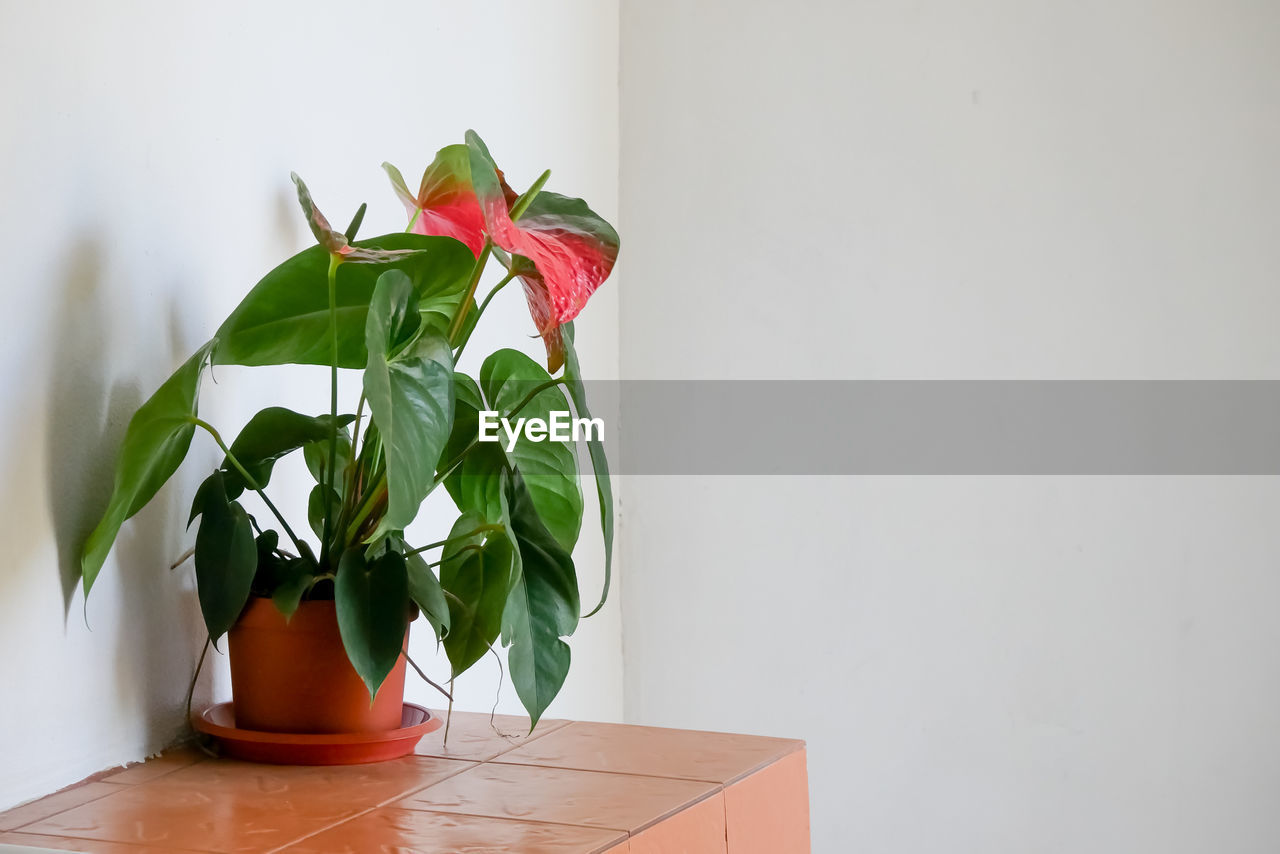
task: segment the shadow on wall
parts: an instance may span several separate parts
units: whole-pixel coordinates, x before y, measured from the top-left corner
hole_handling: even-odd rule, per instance
[[[79,553],[81,545],[105,509],[110,496],[115,455],[132,411],[142,402],[137,383],[116,383],[108,394],[105,357],[108,351],[109,316],[101,294],[102,249],[93,239],[82,239],[68,254],[68,267],[61,280],[61,298],[54,321],[56,328],[48,392],[46,436],[49,508],[57,546],[58,568],[65,610],[69,608],[80,579]]]
[[[146,396],[136,380],[108,382],[108,354],[112,352],[113,311],[103,287],[104,256],[99,243],[83,238],[67,254],[69,261],[60,282],[61,296],[47,339],[53,351],[47,393],[46,453],[49,507],[57,549],[59,577],[66,621],[80,581],[80,549],[110,501],[115,459],[131,416]],[[188,492],[181,478],[123,527],[99,583],[120,586],[124,612],[108,618],[119,627],[102,641],[114,641],[113,676],[117,702],[125,704],[132,722],[160,747],[181,737],[186,725],[184,703],[187,686],[204,641],[195,628],[202,625],[189,566],[170,573],[169,566],[182,550],[180,544],[186,513],[179,505]],[[187,354],[176,305],[170,307],[167,339],[154,356],[157,363],[174,365]],[[202,699],[211,693],[212,678],[207,670],[196,695]],[[85,614],[93,626],[92,603]]]

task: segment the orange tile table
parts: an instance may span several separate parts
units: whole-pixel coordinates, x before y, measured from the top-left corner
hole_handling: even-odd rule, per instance
[[[447,747],[440,731],[425,736],[414,756],[374,765],[326,767],[273,766],[210,758],[191,748],[178,749],[151,761],[112,773],[0,815],[0,843],[96,854],[152,854],[190,852],[289,852],[293,854],[489,854],[806,854],[810,851],[805,745],[795,740],[605,724],[544,721],[532,735],[524,735],[525,719],[498,716],[495,730],[486,714],[454,713]]]

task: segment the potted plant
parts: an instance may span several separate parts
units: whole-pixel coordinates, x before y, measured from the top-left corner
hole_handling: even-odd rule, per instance
[[[351,732],[383,730],[400,726],[407,631],[419,610],[444,648],[453,677],[467,670],[501,638],[518,696],[535,724],[566,678],[571,656],[566,642],[581,617],[578,584],[571,555],[584,515],[575,440],[522,434],[510,441],[482,442],[480,422],[493,418],[547,419],[570,410],[590,419],[570,322],[611,272],[618,250],[617,232],[582,201],[543,190],[547,172],[521,195],[511,190],[478,135],[468,131],[465,143],[440,149],[414,194],[393,165],[383,164],[411,217],[406,231],[357,241],[364,205],[344,233],[331,227],[296,174],[297,196],[317,242],[266,274],[205,344],[136,411],[124,436],[107,511],[82,547],[82,578],[87,597],[123,523],[147,504],[182,463],[197,431],[206,433],[223,452],[222,462],[198,487],[189,517],[198,527],[192,552],[200,605],[212,643],[229,634],[235,718],[238,727],[286,732]],[[310,415],[272,406],[255,414],[230,443],[197,413],[201,374],[213,364],[328,366],[330,383],[327,412]],[[491,299],[516,278],[521,282],[537,332],[546,346],[547,368],[512,348],[490,353],[474,378],[454,368]],[[305,513],[309,529],[292,524],[267,494],[275,462],[300,451],[315,481]],[[461,514],[447,534],[426,545],[408,541],[404,533],[425,499],[442,486]],[[586,441],[601,508],[607,597],[614,508],[599,434]],[[339,370],[363,370],[363,394],[345,406],[338,398]],[[477,287],[490,260],[506,273],[477,305]],[[252,516],[241,500],[253,492],[266,511]]]

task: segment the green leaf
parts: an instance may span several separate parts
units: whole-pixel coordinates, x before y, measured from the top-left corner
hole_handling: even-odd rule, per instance
[[[288,621],[296,611],[302,598],[314,583],[317,571],[313,556],[289,557],[278,552],[279,535],[274,530],[264,530],[257,540],[257,570],[250,595],[270,597],[278,610]]]
[[[413,554],[406,557],[406,565],[410,597],[418,606],[432,627],[438,639],[443,639],[449,633],[451,625],[450,614],[447,601],[439,581],[421,554]]]
[[[502,637],[509,650],[508,661],[512,682],[534,726],[562,687],[570,666],[571,654],[569,646],[560,638],[572,635],[579,621],[580,605],[575,567],[569,553],[548,530],[535,510],[530,493],[518,473],[506,483],[512,533],[518,546],[521,570],[506,602],[502,620]]]
[[[587,445],[596,484],[605,555],[605,574],[602,593],[598,604],[585,616],[590,617],[600,610],[606,602],[611,584],[611,571],[614,525],[614,505],[608,463],[602,441],[592,433]],[[567,380],[567,389],[579,417],[588,419],[592,417],[588,408],[585,388],[575,347],[573,323],[567,323],[562,326],[565,361],[563,377]]]
[[[269,529],[262,532],[255,541],[258,554],[259,565],[261,568],[264,558],[271,556],[278,549],[279,541],[279,533],[273,530]]]
[[[296,612],[302,597],[312,585],[314,578],[311,564],[304,558],[296,558],[280,563],[276,576],[272,598],[273,603],[288,622]]]
[[[329,365],[331,356],[327,282],[329,255],[323,247],[313,246],[290,258],[266,275],[222,324],[213,358],[215,363],[259,366],[291,363]],[[411,279],[415,296],[441,311],[460,303],[475,258],[467,248],[452,238],[409,234],[392,234],[355,242],[354,246],[381,249],[410,249],[422,251],[383,265],[344,263],[338,267],[336,285],[339,367],[362,368],[366,365],[365,330],[369,303],[379,274],[389,269],[401,270]]]
[[[501,522],[503,517],[501,476],[506,468],[506,459],[500,447],[486,442],[466,451],[477,440],[478,412],[486,408],[478,385],[468,375],[454,372],[455,404],[453,428],[441,458],[439,476],[443,476],[445,487],[461,511],[477,513],[488,522]],[[449,472],[444,469],[458,460],[462,461]]]
[[[310,443],[323,442],[326,448],[335,421],[331,415],[307,416],[282,407],[270,407],[257,412],[245,426],[230,447],[231,454],[243,465],[260,489],[267,485],[275,462],[282,457]],[[222,463],[228,495],[234,497],[249,486],[227,457]],[[354,415],[339,415],[335,423],[340,429],[355,420]]]
[[[194,560],[200,606],[211,640],[215,643],[236,622],[248,599],[258,564],[258,549],[247,513],[239,504],[228,500],[221,472],[215,472],[207,482],[209,487],[201,490],[204,500],[200,510],[201,519],[195,543]]]
[[[401,654],[408,622],[410,603],[404,556],[394,551],[387,551],[375,560],[367,561],[361,547],[347,550],[340,560],[335,582],[336,611],[341,637],[351,663],[368,688],[372,699]]]
[[[479,514],[465,512],[453,526],[449,542],[443,550],[439,583],[449,595],[450,631],[443,641],[454,678],[466,671],[487,652],[500,635],[504,610],[511,585],[516,555],[506,533],[463,537],[486,522]]]
[[[319,482],[312,490],[309,495],[308,506],[308,521],[309,525],[317,537],[323,537],[324,522],[326,510],[324,499],[325,485]],[[341,500],[337,491],[329,488],[329,518],[336,518],[341,508]]]
[[[418,309],[424,326],[433,329],[442,336],[446,336],[449,328],[465,295],[468,282],[466,279],[456,279],[438,288],[422,294],[419,299]],[[468,332],[474,328],[478,311],[476,299],[472,298],[462,332]]]
[[[572,550],[580,530],[583,511],[583,500],[578,480],[576,449],[571,441],[531,441],[521,433],[512,451],[508,452],[505,430],[498,428],[499,442],[490,446],[502,448],[508,459],[522,475],[539,517],[563,547]],[[491,409],[506,414],[510,413],[539,385],[550,381],[551,377],[540,365],[521,352],[503,348],[490,355],[481,366],[480,386]],[[553,412],[569,412],[569,405],[559,387],[550,387],[539,393],[520,410],[516,418],[539,418],[549,423]]]
[[[193,355],[139,408],[129,423],[116,463],[113,491],[105,513],[84,544],[81,559],[81,572],[87,597],[124,522],[144,507],[176,470],[186,456],[195,430],[200,376],[215,342],[211,341]]]
[[[309,442],[303,446],[304,459],[309,471],[317,483],[325,483],[325,469],[328,464],[329,440],[327,435],[321,440]],[[352,438],[348,429],[339,430],[337,449],[336,470],[335,475],[345,471],[351,459],[352,451]],[[337,490],[344,486],[341,477],[335,476],[334,485]]]
[[[406,342],[405,324],[416,320],[416,298],[407,275],[393,270],[380,277],[369,309],[366,339],[369,358],[364,376],[364,391],[383,444],[387,470],[388,506],[382,528],[401,531],[412,521],[434,484],[434,470],[451,430],[453,415],[452,355],[447,340],[432,329],[423,329],[417,338]]]
[[[218,475],[222,474],[220,470],[215,470],[213,474],[204,480],[198,488],[192,502],[187,525],[188,529],[201,513],[210,491],[219,488],[225,488],[225,481]]]

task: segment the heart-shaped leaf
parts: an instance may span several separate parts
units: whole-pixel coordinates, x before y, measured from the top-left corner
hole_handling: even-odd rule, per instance
[[[317,483],[321,484],[325,483],[325,469],[328,465],[329,453],[329,440],[327,436],[317,441],[309,442],[303,446],[304,459],[310,473]],[[343,429],[338,433],[336,475],[346,470],[351,458],[352,442],[350,431]],[[334,486],[337,490],[343,486],[341,477],[334,476]]]
[[[194,561],[200,606],[211,640],[215,643],[237,620],[248,599],[258,564],[258,549],[247,513],[239,504],[228,500],[221,471],[215,471],[201,491],[200,523],[195,542]]]
[[[530,440],[523,431],[510,451],[505,432],[500,428],[498,432],[501,441],[490,446],[502,448],[509,461],[522,475],[539,517],[563,547],[571,550],[576,542],[582,519],[583,501],[578,479],[576,448],[572,441]],[[544,389],[525,403],[527,396],[551,378],[543,368],[523,353],[510,349],[501,349],[489,356],[481,366],[480,386],[491,409],[508,415],[523,403],[515,418],[539,419],[550,424],[553,412],[569,413],[569,404],[558,386]]]
[[[399,271],[390,271],[379,278],[369,309],[366,336],[368,360],[364,376],[364,388],[373,420],[381,436],[387,464],[388,507],[383,528],[400,531],[414,519],[422,502],[433,486],[436,464],[449,437],[453,415],[452,355],[447,340],[432,329],[422,329],[417,337],[406,341],[404,326],[410,317],[416,321],[416,298],[409,278]]]
[[[336,518],[341,509],[341,500],[337,491],[333,489],[328,489],[329,499],[327,508],[324,498],[327,487],[322,483],[318,483],[310,492],[308,502],[308,521],[309,525],[318,538],[324,538],[324,520],[327,512],[330,519]]]
[[[252,290],[219,328],[214,363],[259,366],[291,363],[329,365],[331,354],[327,282],[329,255],[323,247],[313,246],[289,258],[266,275]],[[430,306],[433,314],[446,314],[451,318],[461,302],[474,261],[471,251],[451,238],[405,234],[392,234],[359,241],[354,246],[382,249],[412,249],[420,251],[385,265],[341,264],[336,273],[336,305],[339,367],[363,368],[367,361],[365,333],[368,308],[378,276],[389,269],[400,270],[410,278],[416,296]]]
[[[123,523],[141,509],[173,474],[186,456],[194,433],[200,377],[215,342],[211,341],[184,363],[135,413],[129,424],[117,458],[113,491],[104,515],[87,539],[82,549],[81,570],[86,598]]]
[[[598,604],[586,616],[591,617],[605,604],[610,590],[614,523],[614,507],[608,462],[602,441],[593,433],[588,436],[587,445],[596,484],[605,555],[605,574],[602,593]],[[579,417],[591,419],[574,342],[572,322],[564,325],[564,373],[567,389]]]
[[[295,558],[280,563],[276,576],[272,596],[273,603],[287,621],[296,613],[303,595],[311,588],[315,577],[312,571],[312,566],[305,558]]]
[[[418,606],[432,627],[438,640],[448,636],[451,626],[451,618],[447,601],[439,580],[420,554],[411,554],[406,557],[406,564],[410,597]]]
[[[331,415],[307,416],[283,407],[270,407],[257,412],[245,426],[230,447],[231,454],[253,477],[256,487],[260,489],[267,485],[275,462],[282,457],[310,443],[327,443],[334,425],[341,429],[354,420],[354,415],[340,415],[335,421]],[[233,498],[250,486],[228,458],[222,463],[228,495]]]
[[[475,513],[490,522],[502,521],[502,491],[501,476],[507,465],[505,456],[498,445],[489,443],[476,445],[479,411],[486,408],[478,384],[470,377],[456,371],[454,375],[455,399],[455,411],[452,431],[439,465],[438,476],[443,477],[445,487],[461,511]]]
[[[363,547],[348,549],[341,557],[335,581],[336,610],[341,637],[351,663],[366,685],[372,699],[401,654],[408,621],[410,602],[404,556],[390,549],[374,560],[366,561]]]
[[[464,536],[487,523],[479,514],[465,512],[454,525],[442,555],[440,582],[447,595],[451,629],[443,642],[454,678],[466,671],[487,652],[499,636],[502,628],[502,617],[512,581],[515,553],[508,535],[504,532]]]
[[[521,571],[512,588],[504,608],[502,634],[504,643],[510,647],[508,657],[511,678],[522,703],[530,715],[532,728],[562,687],[570,666],[571,650],[561,638],[572,635],[579,621],[580,605],[575,568],[570,554],[550,533],[534,508],[530,493],[517,472],[507,482],[510,528],[519,549]]]

